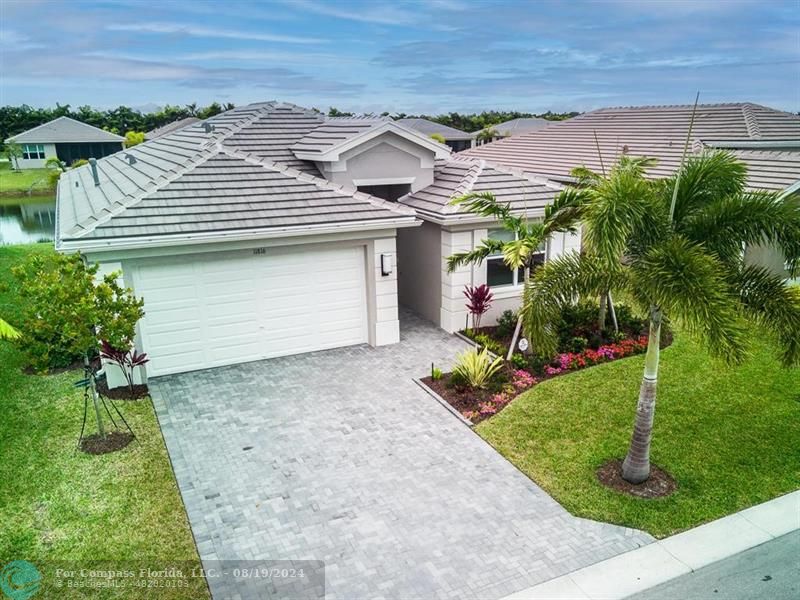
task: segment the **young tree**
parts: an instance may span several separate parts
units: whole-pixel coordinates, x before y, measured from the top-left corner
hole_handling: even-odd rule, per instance
[[[23,153],[20,145],[13,141],[5,142],[5,154],[6,156],[12,164],[15,170],[19,171],[20,169],[18,160],[22,157]]]
[[[129,148],[144,142],[145,140],[145,132],[129,131],[125,135],[125,140],[124,144],[126,148]]]
[[[526,287],[522,311],[525,331],[540,352],[551,352],[557,347],[552,326],[562,306],[581,296],[596,296],[603,288],[625,295],[649,317],[649,339],[631,443],[623,465],[623,478],[632,483],[641,483],[649,477],[651,440],[656,398],[661,323],[667,317],[703,340],[712,353],[736,364],[746,357],[748,322],[772,332],[782,348],[781,360],[788,366],[800,364],[800,288],[788,286],[780,276],[745,262],[742,249],[749,244],[770,244],[779,248],[793,265],[800,259],[800,200],[796,197],[784,197],[771,193],[745,191],[746,167],[729,153],[716,151],[690,158],[675,176],[655,182],[646,181],[641,170],[615,167],[604,185],[612,187],[616,193],[591,194],[583,208],[584,252],[562,256],[544,265]]]
[[[546,207],[544,218],[539,221],[530,221],[523,215],[515,215],[508,204],[499,203],[492,192],[481,192],[468,194],[452,200],[451,204],[464,206],[466,210],[483,217],[496,219],[502,227],[513,234],[514,239],[507,241],[488,239],[482,240],[479,246],[468,252],[455,253],[447,258],[447,271],[452,272],[460,266],[468,264],[479,264],[491,255],[502,254],[506,265],[513,270],[522,269],[526,286],[534,265],[533,261],[538,248],[556,232],[575,232],[580,212],[579,197],[572,195],[559,195],[554,202]],[[521,312],[513,335],[507,356],[507,361],[511,359],[522,324]]]

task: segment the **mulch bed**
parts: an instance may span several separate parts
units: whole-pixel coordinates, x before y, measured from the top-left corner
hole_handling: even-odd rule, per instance
[[[597,471],[597,477],[601,484],[614,490],[635,497],[649,499],[665,497],[673,493],[677,488],[677,483],[667,472],[651,463],[650,476],[646,481],[639,484],[633,484],[624,480],[622,476],[622,460],[614,459],[603,464]]]
[[[123,449],[133,441],[134,437],[130,432],[113,431],[106,434],[106,438],[102,438],[97,434],[93,434],[82,439],[80,445],[81,451],[94,455],[99,455],[114,452]]]
[[[478,413],[476,417],[470,420],[474,424],[475,424],[493,415],[480,415],[478,412],[480,403],[484,402],[490,399],[494,394],[487,390],[467,390],[448,387],[447,383],[450,378],[450,374],[445,374],[441,379],[433,380],[430,375],[419,380],[435,392],[450,405],[463,415],[464,412],[471,411]]]
[[[97,380],[97,390],[100,395],[115,400],[137,400],[149,396],[149,390],[147,384],[135,384],[132,391],[126,386],[109,389],[106,379],[102,378]]]

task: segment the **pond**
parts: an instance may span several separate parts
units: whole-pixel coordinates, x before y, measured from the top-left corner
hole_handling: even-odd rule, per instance
[[[43,241],[50,241],[54,240],[55,214],[55,198],[52,194],[47,196],[17,197],[0,197],[0,245],[33,243]]]

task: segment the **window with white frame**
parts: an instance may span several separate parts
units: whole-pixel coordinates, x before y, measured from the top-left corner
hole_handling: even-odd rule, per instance
[[[23,159],[45,159],[45,146],[42,144],[22,144],[22,155]]]
[[[514,270],[508,267],[504,260],[502,253],[498,253],[488,257],[485,261],[487,270],[486,277],[487,284],[491,287],[510,286],[517,286],[524,284],[524,269],[520,269]],[[515,239],[515,234],[505,229],[493,229],[488,232],[489,239],[507,242]],[[543,242],[537,249],[533,256],[532,265],[533,271],[539,265],[543,264],[545,260],[546,250],[546,242]]]

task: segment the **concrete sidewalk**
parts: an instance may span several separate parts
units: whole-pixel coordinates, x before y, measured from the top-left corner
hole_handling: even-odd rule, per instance
[[[634,550],[597,563],[508,596],[502,600],[565,599],[613,600],[624,598],[684,575],[800,529],[800,490]]]

